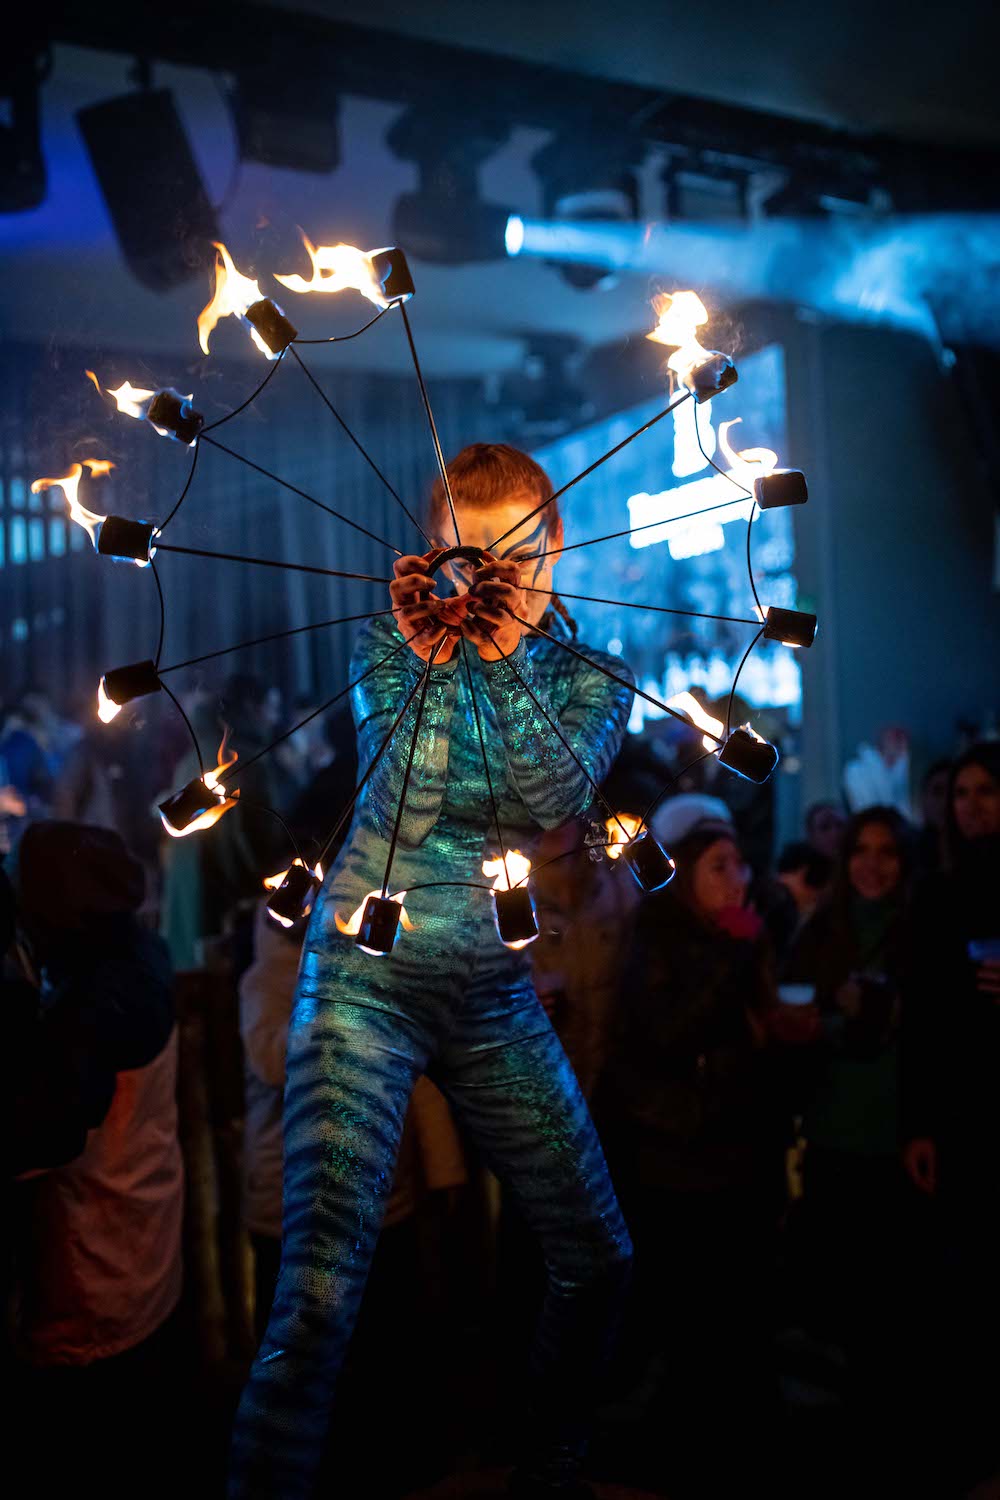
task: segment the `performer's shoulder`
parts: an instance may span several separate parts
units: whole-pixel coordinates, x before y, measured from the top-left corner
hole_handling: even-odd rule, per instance
[[[366,660],[379,652],[388,651],[401,640],[394,618],[390,611],[365,621],[359,630],[353,655],[353,661]]]
[[[592,670],[601,675],[608,673],[619,679],[622,687],[635,688],[635,677],[628,663],[622,658],[578,642],[574,648],[586,659]],[[588,667],[582,662],[578,662],[580,673],[587,673]]]

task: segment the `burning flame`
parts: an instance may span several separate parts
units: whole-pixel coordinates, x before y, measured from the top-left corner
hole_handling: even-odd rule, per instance
[[[215,285],[213,297],[199,315],[197,321],[200,347],[205,354],[209,354],[209,338],[222,317],[232,315],[242,318],[251,305],[264,299],[258,284],[238,272],[226,247],[221,242],[213,242],[217,255],[215,270]],[[250,328],[251,335],[256,345],[269,359],[275,357],[254,328]]]
[[[179,830],[170,825],[161,812],[161,820],[167,832],[173,837],[184,837],[211,827],[238,802],[239,796],[238,788],[228,795],[219,785],[219,776],[238,760],[238,752],[228,749],[229,726],[226,726],[217,754],[217,764],[214,769],[205,773],[202,780],[207,791],[216,799],[217,805],[208,809],[184,828]]]
[[[374,890],[367,893],[351,916],[345,922],[336,911],[334,917],[337,930],[344,935],[355,936],[359,933],[366,904],[371,897],[382,897],[381,890]],[[403,891],[387,897],[399,904],[401,908],[400,925],[405,932],[413,932],[414,926],[402,904],[407,892]]]
[[[690,692],[680,692],[667,701],[667,706],[688,716],[696,727],[704,731],[703,746],[708,750],[716,750],[719,740],[711,736],[721,737],[724,725],[722,721],[711,716]]]
[[[517,850],[508,850],[504,859],[484,860],[481,872],[488,877],[494,877],[493,891],[509,890],[525,881],[531,869],[531,861]]]
[[[609,858],[614,860],[620,856],[623,846],[638,834],[642,827],[642,817],[629,813],[623,813],[607,819],[605,825],[610,841],[605,849]]]
[[[98,714],[99,719],[105,723],[110,723],[121,710],[121,706],[108,697],[105,687],[105,680],[103,676],[100,680],[97,694]]]
[[[729,465],[730,473],[751,487],[754,479],[772,473],[777,463],[777,454],[770,449],[759,447],[737,451],[732,448],[728,439],[729,429],[742,419],[738,417],[720,424],[718,430],[718,449]]]
[[[312,280],[307,280],[298,274],[286,275],[275,274],[275,280],[296,293],[320,292],[335,293],[348,289],[355,289],[381,309],[389,305],[374,274],[372,259],[379,251],[364,252],[346,244],[315,247],[303,232],[302,239],[312,263]]]
[[[74,463],[67,475],[60,478],[39,478],[32,482],[31,491],[35,495],[55,486],[62,489],[69,508],[69,517],[87,531],[92,543],[96,549],[98,529],[107,517],[89,511],[79,502],[78,495],[79,486],[85,466],[93,477],[107,475],[115,465],[109,460],[84,459],[81,463]]]
[[[676,374],[681,383],[687,385],[692,371],[710,357],[711,351],[705,349],[697,339],[696,329],[708,322],[708,313],[696,292],[686,290],[671,294],[663,293],[654,298],[653,307],[658,319],[656,328],[646,336],[649,340],[676,348],[668,361],[668,368]]]
[[[264,887],[269,890],[276,890],[283,884],[289,873],[289,868],[278,873],[264,878],[263,883]],[[312,872],[321,884],[324,877],[321,863],[317,863],[313,868]],[[304,867],[304,861],[296,857],[292,861],[293,865]]]
[[[144,407],[156,392],[150,390],[133,387],[127,380],[116,390],[107,387],[107,393],[113,397],[119,411],[137,419],[143,419],[145,415]]]

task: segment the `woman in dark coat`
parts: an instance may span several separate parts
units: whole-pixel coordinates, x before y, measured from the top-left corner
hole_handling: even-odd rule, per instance
[[[630,1378],[648,1369],[656,1376],[656,1392],[646,1409],[649,1434],[661,1453],[666,1422],[672,1459],[685,1454],[701,1471],[726,1456],[710,1434],[742,1424],[748,1437],[769,1404],[768,1299],[774,1233],[783,1198],[783,1136],[769,1079],[768,1016],[773,1007],[773,987],[761,920],[745,904],[751,876],[731,824],[712,819],[699,822],[670,847],[678,872],[669,886],[643,900],[622,990],[621,1012],[600,1093],[602,1132],[636,1249],[636,1276],[626,1357]]]
[[[1000,1470],[1000,1444],[996,1416],[1000,1401],[996,1353],[1000,1338],[1000,1281],[996,1270],[1000,1235],[1000,744],[985,742],[970,748],[953,763],[949,789],[944,870],[924,880],[915,897],[912,954],[905,994],[901,1083],[905,1165],[915,1184],[938,1203],[949,1253],[943,1290],[948,1301],[945,1320],[955,1341],[949,1352],[949,1389],[961,1427],[954,1450],[969,1462],[969,1478]]]

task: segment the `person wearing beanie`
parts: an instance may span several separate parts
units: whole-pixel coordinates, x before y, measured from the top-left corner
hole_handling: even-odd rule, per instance
[[[105,1495],[132,1494],[139,1481],[144,1492],[159,1494],[167,1472],[148,1474],[157,1429],[167,1418],[181,1274],[183,1179],[175,1100],[176,1048],[171,970],[165,946],[135,917],[144,895],[143,870],[113,830],[64,822],[40,822],[27,828],[18,847],[14,872],[18,955],[22,982],[34,988],[34,1014],[20,1027],[10,1160],[14,1175],[15,1353],[19,1361],[19,1416],[41,1493],[65,1493],[77,1481],[86,1449],[106,1434],[100,1485]]]
[[[636,1278],[623,1367],[654,1372],[643,1426],[660,1454],[665,1423],[669,1423],[673,1461],[690,1460],[702,1486],[726,1482],[721,1430],[753,1439],[763,1432],[773,1390],[767,1351],[767,1294],[773,1238],[783,1200],[784,1133],[769,1085],[768,1016],[775,1002],[769,956],[760,919],[747,904],[750,873],[731,822],[677,797],[657,820],[657,833],[677,864],[673,882],[642,900],[622,988],[619,1023],[600,1091],[597,1116],[636,1248]],[[661,1476],[665,1485],[683,1483],[683,1471]]]

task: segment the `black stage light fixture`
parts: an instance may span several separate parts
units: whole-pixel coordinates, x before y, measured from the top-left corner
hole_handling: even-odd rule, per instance
[[[453,265],[501,259],[506,255],[505,235],[511,208],[485,202],[479,195],[478,172],[483,162],[506,142],[511,130],[506,122],[478,114],[472,101],[458,116],[420,108],[409,109],[389,128],[387,143],[397,158],[417,164],[418,191],[401,194],[393,210],[392,237],[420,259],[434,263]]]
[[[0,182],[0,213],[20,212],[34,208],[44,201],[47,187],[47,175],[41,147],[40,98],[39,84],[47,65],[46,54],[41,48],[16,44],[6,47],[0,64]],[[28,24],[18,17],[18,25]]]
[[[505,376],[500,385],[497,409],[515,442],[529,448],[550,441],[585,424],[593,414],[593,405],[574,377],[574,368],[579,366],[583,351],[580,341],[571,335],[553,334],[535,334],[526,338],[524,360],[520,369]]]
[[[215,213],[204,186],[185,131],[170,91],[144,89],[77,111],[77,120],[124,257],[136,279],[153,291],[165,291],[206,271],[214,262],[213,241],[220,239]]]
[[[323,81],[315,78],[315,62],[280,47],[277,56],[269,50],[267,61],[239,69],[230,100],[241,160],[317,174],[330,174],[341,165],[340,100]]]
[[[575,130],[558,135],[535,153],[530,162],[541,183],[544,215],[549,219],[633,223],[641,217],[637,171],[645,154],[645,145],[636,135],[611,128],[590,132]],[[614,285],[617,275],[605,267],[553,263],[565,281],[581,291]]]

